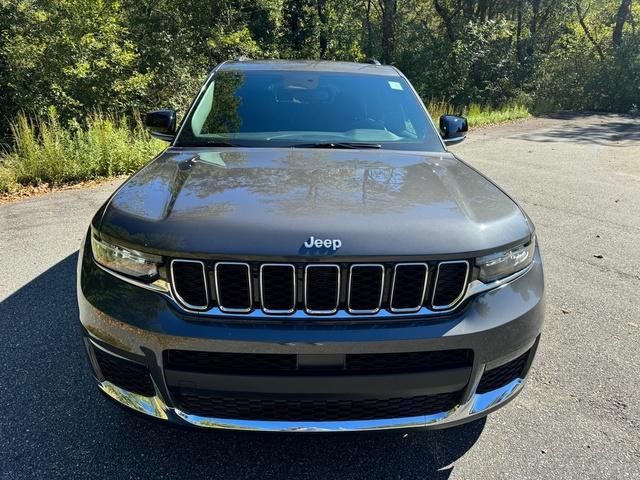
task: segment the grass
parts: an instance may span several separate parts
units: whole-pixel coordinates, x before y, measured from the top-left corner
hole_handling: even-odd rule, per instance
[[[124,116],[94,113],[83,124],[73,123],[66,128],[61,125],[55,110],[50,110],[47,116],[33,119],[21,113],[12,124],[12,130],[14,142],[10,151],[0,152],[0,194],[18,191],[23,187],[47,184],[54,186],[108,177],[135,172],[164,148],[166,144],[151,137],[145,129],[137,115],[132,125]]]
[[[56,186],[135,172],[164,148],[166,144],[151,137],[142,124],[138,115],[131,124],[125,117],[95,112],[81,125],[73,121],[67,128],[61,124],[53,108],[46,116],[35,119],[20,113],[12,124],[14,142],[10,151],[0,152],[0,195],[16,192],[28,186],[39,186],[45,184]],[[470,128],[500,123],[530,116],[528,109],[524,106],[515,104],[496,108],[475,104],[462,108],[456,108],[443,100],[430,100],[428,108],[436,124],[440,115],[448,113],[462,114],[468,118]]]
[[[497,108],[486,105],[472,104],[466,107],[456,108],[444,100],[433,99],[427,103],[427,107],[437,126],[439,117],[444,114],[460,114],[466,117],[470,128],[487,126],[525,118],[531,116],[529,110],[526,106],[518,104],[510,104]]]

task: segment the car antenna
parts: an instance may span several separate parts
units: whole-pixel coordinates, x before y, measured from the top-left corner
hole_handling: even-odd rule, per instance
[[[380,61],[373,57],[372,57],[368,59],[367,59],[365,63],[379,66],[381,65]]]

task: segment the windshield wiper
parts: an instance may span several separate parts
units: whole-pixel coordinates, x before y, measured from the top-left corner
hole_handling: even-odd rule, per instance
[[[382,145],[378,144],[368,143],[346,142],[332,142],[328,143],[319,143],[297,144],[291,146],[297,148],[315,148],[338,149],[381,149]]]
[[[223,141],[207,141],[206,144],[207,146],[218,147],[238,147],[238,145]]]

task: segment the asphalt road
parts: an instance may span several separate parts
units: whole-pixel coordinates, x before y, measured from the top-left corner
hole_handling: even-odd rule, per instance
[[[544,334],[528,385],[519,398],[484,421],[446,431],[327,435],[273,435],[189,430],[150,422],[122,410],[102,397],[90,380],[81,343],[75,302],[76,252],[91,215],[117,185],[112,183],[89,189],[68,190],[0,206],[0,478],[271,478],[321,479],[506,478],[640,478],[640,197],[640,119],[618,116],[567,116],[532,120],[473,132],[454,151],[493,179],[522,204],[536,223],[545,263],[547,286],[547,316]]]

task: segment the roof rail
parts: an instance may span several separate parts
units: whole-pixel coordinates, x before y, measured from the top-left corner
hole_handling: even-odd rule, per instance
[[[382,64],[376,58],[372,57],[365,61],[365,63],[370,64],[376,65],[380,66]]]

